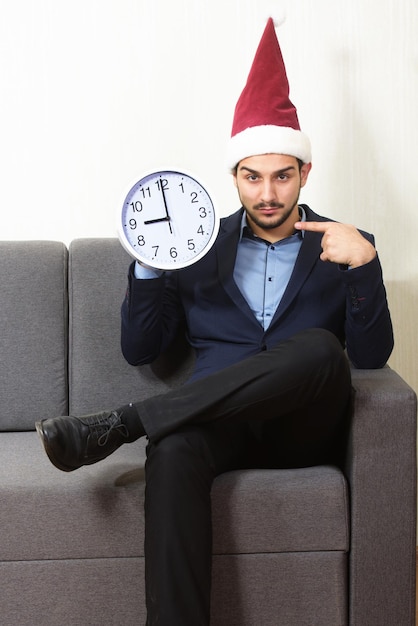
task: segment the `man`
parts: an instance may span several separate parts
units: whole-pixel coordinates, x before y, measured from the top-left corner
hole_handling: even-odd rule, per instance
[[[40,421],[36,426],[52,463],[66,472],[105,458],[122,444],[147,435],[145,519],[146,586],[148,625],[193,626],[210,624],[211,528],[210,491],[214,476],[231,469],[258,467],[296,467],[331,461],[350,401],[350,369],[344,350],[355,367],[382,368],[392,351],[393,335],[380,266],[372,236],[347,225],[329,221],[298,202],[301,188],[306,184],[311,167],[310,141],[300,130],[295,109],[288,97],[288,83],[273,23],[269,20],[255,57],[247,83],[236,107],[228,158],[243,209],[223,219],[217,241],[208,254],[194,265],[170,274],[132,263],[127,294],[122,306],[122,351],[129,362],[136,365],[153,361],[184,329],[196,353],[196,364],[189,384],[159,396],[135,402],[108,412],[81,417],[62,417]]]

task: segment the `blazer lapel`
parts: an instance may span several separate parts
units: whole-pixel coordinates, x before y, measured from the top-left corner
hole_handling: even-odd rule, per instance
[[[237,250],[240,234],[240,227],[242,215],[242,209],[223,221],[216,248],[218,275],[222,287],[236,306],[259,327],[260,326],[244,297],[234,281],[233,276]]]
[[[272,321],[272,325],[277,322],[287,309],[298,293],[307,279],[319,257],[322,251],[321,243],[322,239],[322,233],[305,232],[303,242],[290,279],[281,301],[276,311]],[[314,213],[307,205],[303,205],[307,217],[307,221],[327,221],[327,219]]]
[[[306,232],[304,238],[294,269],[281,301],[272,320],[273,323],[282,316],[302,287],[309,275],[313,267],[318,260],[321,250],[321,237],[316,233]]]

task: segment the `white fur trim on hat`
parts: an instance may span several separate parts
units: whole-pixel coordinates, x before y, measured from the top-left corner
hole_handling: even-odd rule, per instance
[[[230,139],[227,149],[226,165],[232,171],[239,162],[245,158],[252,156],[266,154],[283,154],[293,156],[301,160],[305,163],[311,162],[312,158],[310,141],[306,134],[301,131],[289,127],[269,125],[250,127],[238,133]]]

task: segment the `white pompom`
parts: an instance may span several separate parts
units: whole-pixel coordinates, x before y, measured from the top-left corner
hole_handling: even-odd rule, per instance
[[[283,5],[279,6],[277,2],[273,2],[271,8],[269,12],[266,16],[265,23],[271,17],[273,21],[275,28],[279,28],[285,21],[287,16],[285,7]]]

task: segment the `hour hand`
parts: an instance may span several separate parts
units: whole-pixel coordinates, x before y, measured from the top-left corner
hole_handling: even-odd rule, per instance
[[[170,220],[170,217],[168,216],[163,216],[165,217],[144,221],[144,225],[153,224],[155,223],[166,222]]]
[[[146,225],[158,223],[167,222],[169,227],[170,233],[173,234],[173,231],[170,222],[170,218],[167,214],[167,216],[160,218],[153,219],[144,221],[144,225]]]

